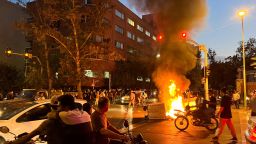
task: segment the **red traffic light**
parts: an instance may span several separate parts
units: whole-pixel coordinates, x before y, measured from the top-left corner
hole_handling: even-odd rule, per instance
[[[163,35],[158,35],[157,39],[160,40],[164,39],[163,38]]]
[[[187,38],[187,33],[186,32],[182,32],[181,37],[183,38]]]

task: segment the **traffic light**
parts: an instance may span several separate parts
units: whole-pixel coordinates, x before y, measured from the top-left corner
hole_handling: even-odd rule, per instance
[[[187,32],[183,32],[181,33],[180,34],[180,38],[184,40],[186,40],[188,36]]]
[[[31,59],[32,58],[32,54],[31,53],[27,53],[27,51],[24,55],[26,59],[27,58]]]
[[[201,80],[201,84],[204,84],[205,83],[205,79],[204,76]]]
[[[181,38],[184,39],[188,38],[187,37],[187,33],[186,32],[182,32],[181,34]]]
[[[256,68],[256,56],[252,57],[251,58],[252,62],[251,62],[250,66],[254,68],[255,70]]]
[[[158,41],[161,41],[163,39],[163,35],[161,34],[159,34],[157,38]]]
[[[13,54],[13,52],[10,48],[6,48],[8,49],[4,52],[8,55],[6,56],[9,56]]]
[[[205,66],[205,77],[208,77],[210,74],[210,69],[208,65],[206,68]]]
[[[210,71],[209,67],[206,71],[206,75],[209,76],[210,75]]]

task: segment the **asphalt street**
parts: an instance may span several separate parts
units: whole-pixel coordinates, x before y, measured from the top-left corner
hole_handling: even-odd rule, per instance
[[[211,140],[215,133],[209,131],[203,127],[196,127],[190,124],[186,131],[182,132],[175,128],[174,124],[174,120],[170,119],[157,119],[151,120],[153,119],[147,120],[143,118],[146,114],[142,107],[138,107],[131,109],[127,110],[127,106],[123,105],[112,105],[107,115],[110,119],[110,122],[116,126],[121,129],[124,120],[127,118],[130,123],[130,127],[134,135],[141,133],[147,141],[151,144],[173,144],[171,143],[180,144],[205,144],[210,143],[208,144],[214,143],[213,144],[217,143],[224,144],[246,144],[244,136],[244,132],[247,126],[248,117],[249,115],[249,111],[244,109],[232,109],[233,119],[233,123],[234,123],[238,139],[238,142],[230,141],[232,137],[227,127],[225,127],[224,131],[220,138],[218,142]]]

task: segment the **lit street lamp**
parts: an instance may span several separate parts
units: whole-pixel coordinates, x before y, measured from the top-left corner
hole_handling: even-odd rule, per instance
[[[16,55],[31,59],[34,58],[37,60],[40,66],[40,73],[42,76],[43,72],[43,69],[42,64],[38,56],[34,56],[30,53],[25,53],[23,54],[14,52],[9,48],[4,52],[8,55],[6,56],[15,55]]]
[[[245,58],[245,54],[244,39],[244,17],[246,13],[246,11],[239,11],[238,14],[241,18],[242,24],[242,46],[243,62],[243,81],[244,91],[243,89],[244,95],[244,104],[245,108],[247,105],[247,103],[246,98],[247,96],[246,91],[247,93],[246,84],[246,69]]]

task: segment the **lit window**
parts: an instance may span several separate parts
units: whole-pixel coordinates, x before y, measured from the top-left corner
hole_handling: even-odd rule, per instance
[[[124,19],[124,14],[123,13],[116,9],[115,10],[115,15],[122,19]]]
[[[115,47],[118,48],[123,49],[123,43],[119,42],[120,41],[115,41]]]
[[[137,25],[137,29],[142,32],[143,32],[143,27],[142,27],[139,25]]]
[[[104,78],[110,78],[110,73],[107,71],[105,71],[104,74]]]
[[[130,49],[127,51],[132,54],[134,53],[134,50]]]
[[[138,37],[137,38],[137,42],[139,43],[143,43],[144,41],[142,38]]]
[[[122,28],[119,26],[115,25],[115,31],[120,32],[118,33],[123,34],[124,32],[123,28]]]
[[[132,27],[133,26],[135,25],[134,21],[129,18],[127,19],[128,25],[129,23]]]
[[[146,31],[145,34],[150,37],[151,33],[150,35],[150,32]]]
[[[130,39],[135,40],[135,35],[132,33],[128,31],[127,33],[127,37]]]
[[[138,76],[137,79],[137,81],[143,81],[143,78],[140,76]]]
[[[153,34],[152,39],[156,41],[156,35],[155,37]]]
[[[84,74],[86,77],[92,77],[90,78],[94,77],[94,74],[92,70],[86,70],[85,69]]]

